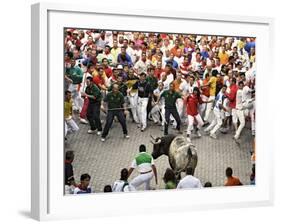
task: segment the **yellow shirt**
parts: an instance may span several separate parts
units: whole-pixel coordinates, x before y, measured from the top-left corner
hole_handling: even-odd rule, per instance
[[[216,90],[216,86],[217,78],[214,76],[212,76],[209,81],[210,83],[210,96],[215,96]]]
[[[220,64],[224,65],[228,63],[228,59],[229,57],[227,53],[221,53],[223,52],[219,53],[218,58],[219,56],[220,62]]]
[[[71,118],[72,114],[72,101],[71,99],[68,103],[68,101],[64,101],[64,118],[67,119]]]

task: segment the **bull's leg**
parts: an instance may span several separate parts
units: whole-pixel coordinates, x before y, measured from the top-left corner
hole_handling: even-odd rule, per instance
[[[175,164],[174,166],[175,162],[172,158],[169,157],[169,164],[172,170],[175,170]]]
[[[178,172],[176,175],[176,179],[178,183],[181,179],[181,172]]]

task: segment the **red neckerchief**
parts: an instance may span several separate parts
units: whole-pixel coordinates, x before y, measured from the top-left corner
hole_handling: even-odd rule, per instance
[[[81,190],[86,191],[87,189],[87,187],[85,188],[82,187],[80,183],[78,186],[78,188]]]
[[[66,165],[67,164],[71,164],[73,162],[70,160],[65,160]]]

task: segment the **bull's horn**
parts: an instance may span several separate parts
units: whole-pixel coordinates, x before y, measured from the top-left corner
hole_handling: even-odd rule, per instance
[[[155,142],[156,138],[154,138],[151,134],[150,136]]]
[[[161,138],[159,138],[158,141],[155,142],[155,144],[160,144],[161,142]]]

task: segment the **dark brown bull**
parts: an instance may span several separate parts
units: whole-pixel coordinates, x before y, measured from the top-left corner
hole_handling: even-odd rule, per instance
[[[164,155],[168,156],[170,167],[172,168],[176,175],[178,180],[182,177],[180,177],[181,172],[185,172],[186,168],[188,167],[192,167],[193,169],[193,175],[197,164],[198,159],[196,147],[191,143],[187,141],[187,140],[184,136],[166,135],[168,136],[153,138],[155,137],[151,136],[152,140],[153,148],[152,157],[156,160],[159,156]]]

